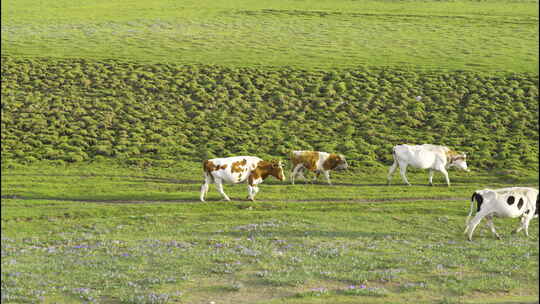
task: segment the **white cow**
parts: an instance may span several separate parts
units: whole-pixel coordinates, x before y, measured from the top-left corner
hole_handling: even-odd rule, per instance
[[[516,233],[524,229],[527,236],[529,223],[531,219],[538,216],[539,192],[537,189],[525,187],[512,187],[494,190],[490,189],[486,189],[475,191],[471,198],[471,202],[470,211],[466,221],[466,228],[464,232],[466,235],[468,232],[468,239],[472,241],[472,235],[475,229],[482,219],[486,217],[488,225],[495,236],[500,239],[500,235],[496,232],[493,222],[493,216],[513,218],[521,217],[521,226],[512,232]],[[473,210],[475,200],[477,203],[477,213],[474,218],[470,220]]]
[[[234,184],[236,183],[247,182],[248,186],[248,199],[253,201],[255,196],[259,190],[258,185],[264,181],[270,175],[271,175],[282,181],[285,180],[281,161],[265,161],[257,157],[251,156],[238,156],[226,158],[217,158],[203,161],[203,168],[205,181],[201,188],[200,200],[204,201],[209,188],[209,184],[214,182],[219,192],[227,202],[231,200],[223,190],[222,183]]]
[[[302,172],[305,169],[315,173],[314,180],[316,180],[320,173],[323,173],[327,181],[327,183],[331,185],[330,176],[330,170],[344,170],[348,168],[348,164],[344,156],[341,154],[330,153],[318,151],[291,151],[290,157],[292,165],[291,172],[291,182],[293,185],[296,176],[305,179],[305,178]]]
[[[467,166],[465,153],[459,153],[448,148],[449,147],[427,144],[422,145],[397,145],[393,147],[393,155],[394,161],[389,170],[387,180],[389,185],[393,174],[398,166],[399,165],[402,178],[407,185],[411,185],[407,179],[406,174],[406,169],[409,165],[416,168],[429,169],[429,184],[433,185],[433,170],[440,171],[444,176],[449,187],[450,183],[447,170],[450,167],[455,166],[468,172],[470,171]]]

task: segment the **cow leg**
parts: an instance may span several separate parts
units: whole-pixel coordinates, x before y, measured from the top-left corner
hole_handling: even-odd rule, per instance
[[[302,168],[302,164],[297,164],[293,169],[291,173],[291,183],[294,184],[295,177],[298,173],[298,171]]]
[[[528,237],[529,236],[528,231],[529,222],[531,218],[527,217],[524,224],[525,234]]]
[[[487,223],[491,231],[499,240],[501,239],[500,235],[496,232],[495,227],[493,221],[493,216],[486,216]]]
[[[223,197],[224,200],[229,201],[230,201],[230,199],[226,194],[223,189],[222,180],[220,179],[215,179],[215,184],[218,191]]]
[[[524,216],[522,216],[520,222],[520,227],[511,232],[514,234],[519,232],[524,229],[525,229],[525,233],[527,237],[528,235],[528,229],[529,219]]]
[[[485,215],[485,214],[480,211],[480,212],[476,214],[476,216],[472,219],[467,228],[468,228],[468,240],[471,241],[472,241],[472,235],[477,226]]]
[[[332,185],[332,184],[330,180],[330,171],[323,171],[323,173],[326,179],[328,184],[331,185]]]
[[[248,184],[247,189],[248,187],[248,195],[247,199],[253,201],[254,201],[255,191],[255,186],[252,186]]]
[[[395,159],[389,170],[387,178],[387,185],[390,185],[392,177],[396,169],[397,169],[398,163]]]
[[[429,169],[429,185],[432,186],[433,186],[433,179],[434,171],[431,169]]]
[[[441,172],[444,176],[448,187],[450,187],[450,182],[447,170],[444,168],[443,168],[440,170]]]
[[[204,202],[205,201],[205,197],[208,191],[210,182],[211,182],[211,177],[206,174],[205,175],[205,180],[201,187],[200,194],[200,201]]]
[[[249,195],[248,199],[252,201],[256,200],[255,199],[256,194],[259,192],[259,189],[257,185],[252,185],[254,186],[248,186]]]
[[[254,187],[253,185],[253,194],[252,199],[254,202],[255,196],[259,191],[259,188],[256,184]]]
[[[315,183],[317,180],[320,174],[320,171],[315,171],[314,174],[314,176],[312,180],[312,183]]]
[[[399,165],[400,169],[400,173],[403,180],[407,185],[411,186],[411,185],[408,180],[406,176],[406,174],[407,164],[401,164]]]
[[[512,234],[515,234],[521,231],[524,227],[524,222],[525,220],[523,216],[520,219],[520,226],[516,229],[512,231]]]
[[[304,167],[301,167],[297,174],[297,178],[298,178],[304,181],[306,180],[306,178],[304,174],[305,170],[306,171]]]
[[[209,187],[209,184],[205,182],[205,183],[202,184],[200,192],[200,201],[204,202],[205,201],[205,197]]]

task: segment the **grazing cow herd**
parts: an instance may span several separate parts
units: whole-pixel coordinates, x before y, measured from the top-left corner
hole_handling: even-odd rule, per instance
[[[477,190],[472,194],[470,212],[466,221],[466,228],[464,232],[472,241],[472,234],[479,223],[485,217],[488,225],[495,236],[500,239],[500,235],[496,232],[493,222],[493,216],[515,218],[520,218],[522,225],[513,232],[524,230],[527,237],[529,223],[532,218],[538,217],[539,193],[537,189],[525,187],[513,187],[509,188]],[[229,184],[248,183],[248,199],[254,201],[255,197],[259,190],[258,185],[264,181],[268,176],[272,176],[281,181],[285,180],[282,162],[276,160],[266,161],[254,156],[236,156],[225,158],[216,158],[203,161],[204,182],[200,192],[200,200],[204,202],[211,183],[215,184],[218,191],[226,201],[231,201],[223,189],[223,183]],[[457,152],[444,146],[425,144],[423,145],[398,145],[393,147],[392,152],[394,161],[389,170],[387,180],[388,186],[395,171],[399,165],[402,178],[406,185],[411,185],[406,176],[406,170],[408,166],[429,170],[429,184],[433,186],[433,177],[434,171],[440,172],[444,175],[447,185],[450,186],[447,168],[455,167],[469,172],[466,160],[466,154]],[[291,169],[290,177],[292,185],[297,177],[305,180],[304,170],[314,173],[314,182],[322,172],[327,182],[331,186],[330,175],[330,170],[344,170],[349,167],[344,155],[317,151],[292,151],[290,155]],[[474,207],[474,202],[477,202],[477,212],[474,218],[470,220]]]

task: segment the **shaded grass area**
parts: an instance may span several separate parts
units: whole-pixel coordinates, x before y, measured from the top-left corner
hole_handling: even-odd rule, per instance
[[[62,1],[49,2],[19,1],[2,4],[2,48],[4,54],[29,57],[112,58],[151,62],[196,63],[241,66],[289,66],[305,68],[340,68],[360,65],[377,66],[409,66],[433,69],[534,72],[538,71],[538,2],[481,1],[443,1],[333,1],[329,3],[314,1],[298,1],[292,2],[272,1],[262,4],[256,1],[200,1],[180,4],[168,1],[153,1],[151,5],[143,1],[112,2],[105,5],[99,2],[76,5]]]
[[[367,186],[385,175],[380,172],[337,174],[333,177],[336,183],[351,183],[359,186],[294,185],[289,186],[271,183],[261,185],[261,202],[246,201],[194,203],[159,202],[144,204],[92,203],[35,199],[40,196],[82,197],[105,200],[115,197],[155,200],[166,191],[156,179],[196,180],[200,173],[188,163],[181,163],[175,168],[148,168],[144,170],[104,164],[83,164],[55,167],[43,164],[2,169],[2,195],[17,195],[34,199],[2,199],[2,301],[8,303],[30,302],[171,303],[359,303],[494,303],[498,300],[509,302],[535,302],[538,297],[538,220],[531,222],[530,237],[509,234],[519,221],[506,219],[494,221],[504,240],[497,241],[486,226],[480,225],[473,242],[468,242],[462,234],[468,204],[469,189],[483,185],[502,186],[532,183],[538,185],[537,178],[525,174],[511,183],[497,176],[477,173],[467,176],[450,175],[456,180],[456,187],[398,186]],[[380,199],[399,196],[398,190],[411,197],[418,197],[416,201],[359,204],[332,199],[358,195]],[[198,184],[170,184],[172,196],[197,196]],[[245,196],[245,187],[230,186],[225,189],[233,196]],[[427,178],[421,173],[411,172],[411,182],[420,182]],[[443,200],[446,195],[464,197],[463,201]],[[321,201],[299,202],[293,200],[310,197]],[[440,197],[440,201],[426,201],[421,197]],[[195,187],[183,190],[173,188],[178,186]],[[383,189],[393,189],[395,193],[384,193]]]

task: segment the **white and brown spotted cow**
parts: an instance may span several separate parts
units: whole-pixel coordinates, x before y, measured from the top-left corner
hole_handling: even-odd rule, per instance
[[[316,180],[320,173],[323,173],[328,183],[331,184],[329,170],[343,170],[349,168],[344,155],[317,151],[292,151],[290,156],[292,165],[291,172],[291,181],[293,185],[297,175],[305,179],[301,171],[305,169],[315,173],[314,181]]]
[[[209,183],[214,183],[220,193],[226,201],[230,201],[230,199],[223,190],[222,183],[234,184],[238,183],[247,182],[248,186],[248,199],[253,200],[258,191],[258,184],[262,183],[269,175],[271,175],[282,181],[285,180],[281,161],[265,161],[257,157],[251,156],[235,156],[237,157],[219,158],[211,159],[203,161],[203,168],[205,181],[201,188],[200,200],[204,201],[209,188]]]
[[[496,231],[493,222],[493,216],[513,218],[521,218],[521,226],[514,231],[514,234],[524,229],[526,235],[528,236],[528,228],[531,218],[538,217],[539,199],[539,192],[536,188],[522,187],[511,187],[492,190],[488,189],[478,190],[474,192],[471,198],[471,203],[470,210],[466,222],[466,228],[464,233],[468,235],[468,239],[472,241],[472,235],[476,227],[485,216],[487,223],[494,235],[499,239],[501,238]],[[477,212],[474,218],[470,220],[472,214],[475,200],[477,203]]]
[[[448,186],[450,186],[450,181],[448,175],[447,169],[453,166],[469,172],[466,161],[466,154],[454,151],[445,146],[426,144],[421,145],[397,145],[393,147],[393,155],[394,161],[389,170],[387,181],[389,186],[393,174],[398,166],[399,165],[402,179],[407,185],[411,185],[406,176],[406,172],[407,166],[411,166],[415,168],[425,169],[429,169],[429,184],[432,185],[433,175],[434,171],[440,171],[444,176]]]

